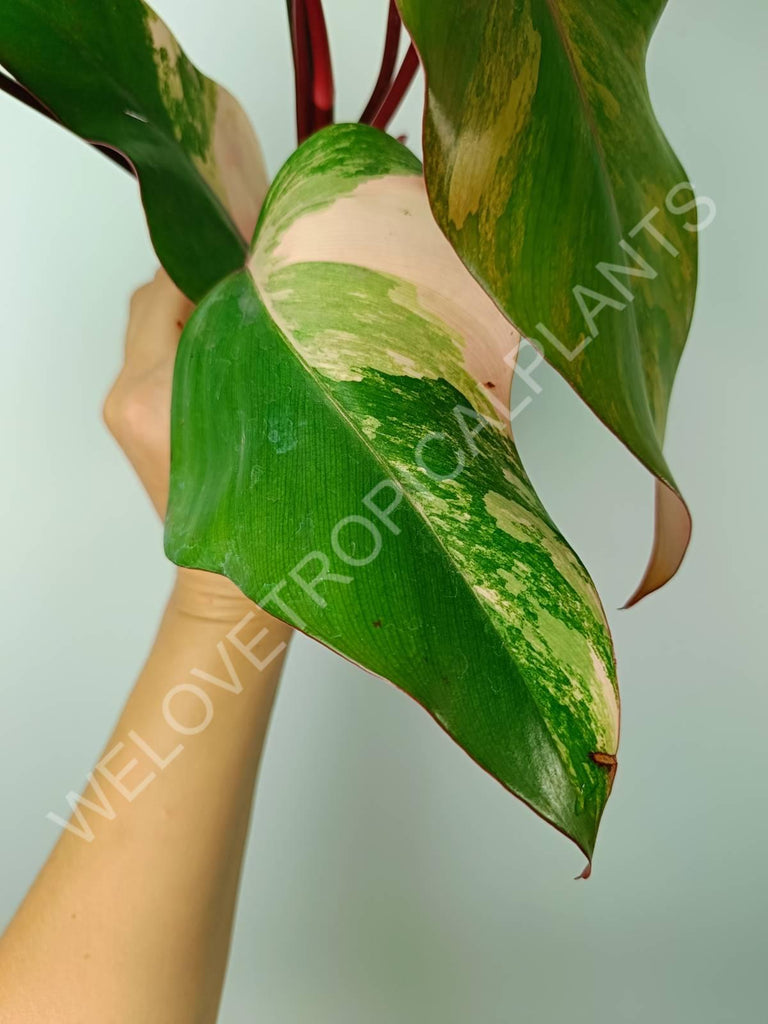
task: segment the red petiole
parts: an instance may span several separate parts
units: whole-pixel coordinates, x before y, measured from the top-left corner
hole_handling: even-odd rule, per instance
[[[419,59],[415,46],[411,43],[393,83],[371,121],[374,127],[385,130],[401,103],[419,67]]]
[[[391,85],[395,71],[402,24],[395,0],[390,1],[384,51],[379,75],[370,98],[360,119],[361,123],[370,124],[386,96]]]
[[[321,0],[305,0],[310,44],[312,72],[312,84],[313,128],[314,132],[333,122],[334,86],[332,64],[327,31]]]
[[[297,135],[299,144],[315,132],[334,122],[334,78],[327,30],[321,0],[288,0],[288,4],[295,72],[296,92]],[[385,131],[399,106],[419,67],[419,59],[414,46],[410,45],[399,71],[394,76],[402,24],[395,0],[390,0],[384,51],[379,75],[370,98],[361,117],[361,123],[368,123]]]

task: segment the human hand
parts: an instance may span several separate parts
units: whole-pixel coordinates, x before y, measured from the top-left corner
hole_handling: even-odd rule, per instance
[[[161,518],[165,517],[169,493],[171,392],[175,358],[182,330],[194,306],[177,288],[164,270],[160,268],[152,281],[139,288],[131,297],[129,319],[125,340],[124,364],[104,403],[103,414],[106,425],[130,461]],[[174,597],[195,614],[229,612],[223,605],[247,600],[232,582],[217,574],[180,568]]]
[[[164,270],[159,269],[153,280],[133,293],[125,339],[124,364],[104,404],[103,412],[105,423],[133,466],[161,518],[165,516],[169,489],[171,388],[175,357],[182,330],[193,309],[193,304],[178,290]]]

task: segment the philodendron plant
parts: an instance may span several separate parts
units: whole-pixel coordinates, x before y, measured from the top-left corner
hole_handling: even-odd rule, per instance
[[[298,147],[268,188],[258,141],[234,97],[197,71],[162,20],[140,0],[3,0],[0,49],[4,89],[96,145],[137,177],[154,250],[173,280],[198,306],[181,337],[173,385],[171,487],[164,543],[174,563],[223,573],[269,611],[413,696],[476,762],[592,857],[598,825],[615,776],[620,703],[611,637],[595,586],[532,489],[513,442],[510,390],[518,352],[525,370],[544,356],[656,479],[656,529],[651,561],[631,603],[663,585],[679,567],[690,535],[690,517],[661,451],[669,396],[692,315],[696,276],[696,204],[690,184],[653,116],[644,73],[645,53],[665,0],[402,0],[390,4],[382,71],[359,124],[334,124],[330,53],[320,0],[288,0],[295,68]],[[422,164],[385,130],[420,63],[426,79]],[[399,68],[396,61],[403,24],[412,41]]]

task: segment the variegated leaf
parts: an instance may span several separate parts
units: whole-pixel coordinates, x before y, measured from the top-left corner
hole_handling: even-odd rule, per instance
[[[233,97],[196,69],[162,20],[140,0],[3,0],[0,34],[0,62],[74,133],[122,152],[135,165],[152,240],[159,259],[179,287],[193,300],[198,300],[218,281],[243,264],[267,185],[260,148],[245,113]]]
[[[618,740],[618,700],[611,640],[599,599],[583,566],[547,517],[523,469],[508,429],[509,392],[518,336],[462,265],[431,217],[419,163],[408,151],[384,134],[363,126],[335,126],[315,135],[287,162],[267,196],[248,268],[223,282],[201,304],[182,335],[174,384],[171,496],[166,528],[166,551],[176,563],[225,573],[263,607],[414,696],[473,759],[591,855],[600,817],[610,790]],[[269,653],[268,637],[256,651]]]
[[[423,62],[427,81],[424,145],[426,179],[435,216],[463,261],[507,315],[543,352],[592,409],[656,477],[656,536],[651,560],[632,602],[664,584],[678,569],[690,539],[690,517],[662,452],[670,393],[691,320],[696,286],[696,204],[686,175],[655,120],[643,68],[649,39],[667,0],[446,0],[437,8],[430,0],[398,0],[398,5]]]

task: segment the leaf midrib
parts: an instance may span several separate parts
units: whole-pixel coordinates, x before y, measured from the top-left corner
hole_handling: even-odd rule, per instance
[[[619,238],[623,236],[623,227],[609,170],[605,150],[589,99],[580,76],[573,46],[567,33],[558,6],[559,0],[543,0],[571,69],[571,78],[575,87],[578,99],[578,106],[593,142],[597,154],[600,171],[609,199],[610,212]],[[639,331],[633,298],[631,314],[635,329],[635,337],[639,337]],[[632,286],[633,279],[630,275],[628,286],[636,298],[635,290]]]

